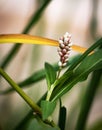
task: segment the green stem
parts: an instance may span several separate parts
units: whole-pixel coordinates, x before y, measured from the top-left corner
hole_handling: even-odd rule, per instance
[[[55,84],[52,84],[50,89],[47,94],[46,100],[49,101],[52,93],[55,87]]]
[[[99,1],[94,0],[90,1],[92,2],[91,5],[92,7],[92,11],[90,23],[90,32],[93,39],[96,39],[98,37],[96,33],[97,29],[97,14]]]
[[[19,83],[16,83],[21,87],[19,88],[24,88],[28,86],[29,85],[36,83],[41,80],[45,78],[45,71],[46,70],[42,69],[38,71],[33,73],[32,75],[28,77],[24,80]],[[70,58],[68,63],[67,66],[68,68],[68,66],[73,64],[80,56],[81,55],[78,55],[74,56]],[[7,94],[11,92],[14,92],[14,89],[10,88],[9,89],[2,91],[0,91],[0,95],[3,94]],[[57,63],[56,62],[53,66],[56,71],[60,70],[59,69],[59,67]]]
[[[17,129],[21,130],[26,128],[28,122],[33,118],[34,118],[34,115],[31,113],[34,113],[30,110],[26,116],[24,118],[14,129],[15,130],[19,130]],[[58,130],[59,130],[59,129],[53,121],[51,122],[47,120],[46,120],[45,124],[46,123],[54,127],[58,128]],[[39,106],[41,102],[41,100],[45,100],[46,94],[48,93],[45,93],[40,99],[37,103]],[[37,116],[36,118],[38,119],[38,117],[41,122],[41,119]]]
[[[34,118],[34,115],[32,114],[33,112],[31,109],[21,121],[18,125],[17,123],[17,126],[13,129],[16,130],[21,130],[25,129],[26,125],[30,120],[30,119]],[[41,100],[45,100],[46,96],[46,92],[39,100],[37,103],[39,106],[41,102]]]
[[[25,93],[13,80],[9,77],[7,73],[4,72],[2,68],[0,68],[0,73],[4,78],[4,80],[5,78],[12,87],[13,88],[14,88],[17,92],[28,104],[35,112],[41,115],[41,110],[39,106]]]
[[[83,99],[81,108],[80,112],[76,126],[76,129],[74,130],[84,130],[85,128],[86,123],[88,116],[89,113],[94,99],[97,89],[98,88],[102,73],[102,70],[97,70],[93,72],[92,78],[90,83],[88,87],[85,95]]]
[[[61,66],[58,71],[58,73],[56,79],[59,79],[62,68]]]

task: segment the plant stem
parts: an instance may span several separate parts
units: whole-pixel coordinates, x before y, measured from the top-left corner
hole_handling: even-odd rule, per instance
[[[52,84],[50,89],[47,94],[46,100],[49,101],[50,101],[50,98],[55,86],[55,84]]]
[[[38,20],[40,19],[43,12],[47,6],[51,1],[52,0],[45,0],[43,5],[35,12],[30,21],[23,31],[22,33],[27,34],[31,28],[31,27],[35,25]],[[12,59],[17,53],[21,47],[22,45],[23,44],[18,44],[16,43],[7,55],[4,59],[0,66],[2,67],[0,68],[5,68],[9,63]]]
[[[26,115],[20,122],[20,123],[15,126],[14,130],[23,130],[26,126],[26,125],[30,120],[30,119],[34,118],[33,111],[31,109]],[[47,93],[45,93],[39,100],[37,103],[39,106],[41,102],[41,100],[45,100],[46,96]]]
[[[5,73],[1,67],[0,69],[0,73],[4,78],[4,80],[5,78],[8,82],[12,87],[12,88],[16,90],[17,92],[28,104],[35,112],[41,115],[41,110],[39,106],[25,93],[14,81],[10,78],[6,72]]]
[[[50,89],[47,94],[46,100],[49,101],[52,93],[55,87],[57,80],[59,79],[60,73],[62,69],[62,67],[60,67],[58,71],[58,72],[55,82],[51,85]]]
[[[60,67],[58,71],[58,73],[56,78],[57,80],[60,76],[60,72],[61,74],[62,67]]]
[[[76,129],[74,130],[84,130],[85,128],[85,126],[87,121],[88,115],[89,113],[94,99],[97,89],[98,88],[102,73],[102,70],[97,70],[93,72],[92,78],[88,87],[86,91],[86,93],[83,99],[81,108],[77,123],[76,125]]]
[[[19,88],[24,88],[28,86],[29,85],[33,84],[45,78],[45,71],[46,70],[42,69],[38,71],[33,73],[32,75],[28,77],[24,80],[19,83],[16,83],[21,87]],[[80,55],[75,55],[77,56],[73,56],[73,57],[69,59],[69,61],[67,65],[67,67],[75,62],[75,60],[79,58]],[[10,88],[3,91],[0,91],[0,95],[3,94],[7,94],[11,92],[14,92],[14,89]],[[60,70],[59,69],[59,67],[57,63],[56,62],[53,66],[56,71]]]
[[[97,27],[97,14],[99,1],[94,0],[90,1],[93,3],[91,3],[92,9],[92,11],[90,23],[90,32],[93,39],[96,39],[97,37],[96,33]]]
[[[19,130],[17,129],[21,130],[26,128],[28,122],[33,118],[34,118],[34,115],[31,113],[34,113],[30,110],[26,116],[25,115],[25,119],[24,117],[23,120],[13,129],[15,130]],[[58,128],[58,130],[59,130],[59,129],[53,121],[51,122],[47,120],[44,122],[54,127]],[[46,96],[47,93],[45,93],[40,99],[37,103],[39,106],[41,102],[41,100],[45,100]],[[38,120],[38,117],[41,122],[41,120],[37,115],[36,117]]]

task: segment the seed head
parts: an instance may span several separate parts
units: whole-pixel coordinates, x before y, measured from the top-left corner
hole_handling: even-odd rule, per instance
[[[69,55],[71,50],[72,43],[71,40],[71,36],[67,31],[62,38],[61,36],[59,39],[59,42],[58,53],[60,57],[60,60],[58,64],[61,68],[62,67],[66,66],[67,63],[69,59]]]

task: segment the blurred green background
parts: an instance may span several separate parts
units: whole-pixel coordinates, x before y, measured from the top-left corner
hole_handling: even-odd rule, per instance
[[[36,35],[53,39],[57,39],[61,36],[67,31],[72,34],[72,39],[74,44],[86,47],[88,48],[94,41],[102,35],[102,13],[101,15],[102,9],[102,0],[52,0],[48,5],[39,19],[34,26],[30,29],[29,34]],[[52,63],[56,62],[60,59],[57,54],[56,47],[52,47],[39,45],[22,45],[19,51],[13,60],[9,64],[4,70],[14,79],[14,81],[18,82],[23,80],[39,69],[44,68],[44,61]],[[0,34],[17,33],[21,33],[29,22],[31,18],[37,10],[41,7],[44,2],[44,0],[4,0],[0,0]],[[0,95],[0,130],[10,130],[25,116],[29,110],[29,107],[15,91],[14,93],[5,95]],[[76,86],[67,94],[63,98],[63,103],[68,109],[67,115],[68,117],[67,121],[66,130],[74,130],[75,125],[81,101],[87,85],[87,83],[90,79],[90,76],[87,81],[83,83],[80,83]],[[87,129],[97,122],[102,122],[102,111],[101,113],[102,107],[102,83],[101,83],[96,95],[87,123]],[[35,101],[39,101],[38,100],[46,90],[46,81],[44,80],[40,82],[33,85],[28,86],[28,88],[24,89]],[[2,44],[0,47],[0,65],[5,57],[13,46],[13,44]],[[0,77],[0,91],[5,90],[10,87],[4,79]],[[71,55],[75,55],[77,52],[72,51]],[[57,123],[57,116],[55,116],[54,119]],[[58,113],[57,108],[55,113]]]

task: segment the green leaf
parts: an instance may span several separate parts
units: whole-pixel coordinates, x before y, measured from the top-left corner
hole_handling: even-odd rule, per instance
[[[70,78],[73,74],[73,70],[71,71],[70,71],[67,72],[63,75],[57,80],[56,80],[55,84],[56,86],[61,85],[59,86],[63,85],[64,82]]]
[[[100,50],[89,56],[84,59],[83,61],[75,71],[75,74],[78,75],[82,73],[83,76],[81,77],[84,78],[84,76],[85,76],[89,74],[89,73],[95,70],[100,69],[102,68],[102,49],[100,49]]]
[[[84,80],[86,76],[88,76],[90,73],[91,72],[95,70],[100,69],[102,68],[102,49],[98,51],[91,55],[86,57],[75,71],[71,77],[67,79],[66,80],[62,86],[57,86],[57,88],[53,91],[52,96],[52,101],[53,101],[59,98],[70,90],[74,85],[80,81]]]
[[[43,120],[46,120],[53,112],[56,106],[56,102],[52,102],[43,100],[44,101],[41,101],[42,115]]]
[[[28,87],[29,85],[29,88],[31,84],[34,84],[41,80],[45,78],[45,71],[46,70],[42,69],[38,71],[33,73],[33,74],[28,77],[22,81],[18,83],[17,84],[22,88]],[[78,59],[79,59],[80,55],[79,54],[70,58],[68,63],[67,66],[71,65],[72,64]],[[7,89],[3,91],[0,91],[0,94],[7,94],[11,92],[14,92],[14,89],[10,88]],[[59,68],[57,63],[53,64],[53,66],[56,72],[57,71],[58,71]]]
[[[45,63],[45,68],[46,78],[48,86],[48,88],[49,90],[52,84],[53,84],[56,79],[56,72],[52,65],[48,64],[50,63]]]
[[[34,119],[31,120],[26,130],[59,130],[59,128],[53,127],[49,126],[51,125],[46,124],[39,119],[34,118]]]
[[[30,122],[33,117],[34,119],[33,111],[32,110],[28,110],[30,111],[24,115],[26,116],[23,117],[19,123],[17,123],[14,129],[15,130],[26,130],[27,124],[29,124],[29,122]],[[37,105],[40,105],[41,101],[45,99],[46,97],[46,93],[38,100]]]
[[[82,62],[84,58],[90,54],[93,50],[102,45],[102,38],[100,38],[100,39],[96,41],[93,45],[84,52],[83,55],[82,55],[77,59],[79,60],[77,60],[71,65],[67,71],[72,70],[80,63],[81,63],[81,60]]]

